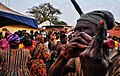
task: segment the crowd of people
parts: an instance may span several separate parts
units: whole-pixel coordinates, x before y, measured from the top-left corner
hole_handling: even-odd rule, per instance
[[[5,35],[4,37],[1,31],[0,34],[0,76],[108,76],[119,76],[120,74],[119,70],[116,70],[117,67],[119,69],[119,65],[120,60],[119,58],[120,48],[120,41],[119,37],[115,36],[111,37],[111,35],[107,36],[107,30],[111,29],[115,26],[115,22],[114,17],[111,12],[102,10],[100,12],[100,10],[89,12],[85,14],[80,10],[81,12],[80,16],[81,16],[77,21],[77,23],[73,31],[67,31],[67,28],[63,28],[63,30],[54,30],[46,32],[45,28],[38,31],[33,31],[32,29],[29,33],[25,30],[19,30],[13,33],[6,31]],[[112,65],[115,63],[118,64],[118,66],[115,68]],[[111,72],[109,74],[108,69],[112,69],[110,70]],[[116,58],[117,62],[113,60]]]
[[[10,76],[8,75],[15,76],[21,76],[19,75],[26,76],[47,76],[48,74],[49,69],[52,64],[56,61],[57,62],[59,61],[59,57],[58,57],[60,53],[61,53],[63,49],[64,51],[63,47],[65,47],[69,44],[70,47],[70,42],[72,42],[75,40],[71,38],[75,37],[74,36],[74,31],[67,31],[67,28],[63,28],[63,30],[57,30],[46,32],[45,28],[39,31],[35,31],[35,33],[32,29],[30,32],[26,32],[26,30],[18,30],[18,31],[14,33],[10,33],[8,30],[5,34],[5,36],[4,37],[1,31],[0,34],[0,75],[3,76]],[[116,49],[116,51],[119,51],[120,49],[120,39],[116,36],[110,37],[110,35],[109,34],[107,41],[108,45],[110,45],[111,49],[111,50]],[[111,45],[109,43],[112,39],[113,43],[113,45]],[[74,59],[72,59],[71,62],[73,61],[77,61]],[[60,64],[63,64],[62,67],[66,61],[62,63]],[[50,71],[54,70],[53,67]],[[52,76],[57,76],[55,75],[49,75]],[[69,72],[70,68],[69,67],[69,70],[67,69]],[[87,46],[83,46],[84,48]],[[59,72],[59,70],[56,70],[57,71]],[[110,49],[109,52],[111,52]],[[57,68],[59,69],[61,67]],[[84,32],[83,35],[84,37]],[[90,40],[89,38],[88,41]],[[58,61],[55,60],[57,59]],[[87,37],[86,35],[85,37]],[[112,52],[111,54],[113,54]],[[51,71],[50,73],[52,73]],[[79,43],[79,40],[78,41]],[[69,58],[68,59],[69,61]]]
[[[8,75],[15,76],[20,76],[18,75],[25,76],[23,75],[28,76],[47,76],[48,72],[49,69],[53,62],[55,61],[59,54],[61,50],[60,46],[63,45],[65,46],[72,35],[72,34],[70,31],[69,38],[68,40],[68,33],[67,28],[63,28],[63,30],[51,31],[46,32],[46,30],[44,28],[38,31],[36,31],[30,30],[32,31],[28,32],[25,30],[19,30],[13,33],[12,33],[8,31],[4,34],[6,35],[4,37],[1,31],[0,34],[0,67],[0,75],[3,76],[10,76]]]

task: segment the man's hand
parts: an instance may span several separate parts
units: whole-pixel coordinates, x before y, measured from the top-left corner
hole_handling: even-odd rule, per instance
[[[63,47],[61,51],[63,52],[61,53],[62,55],[65,59],[69,59],[73,57],[78,57],[80,53],[84,51],[88,46],[89,42],[91,41],[92,37],[87,34],[83,32],[78,32],[80,33],[74,34],[74,36],[71,40],[66,46],[67,47]]]
[[[101,21],[100,26],[98,26],[98,31],[96,36],[92,38],[92,40],[89,45],[89,47],[87,47],[85,51],[81,52],[80,55],[81,64],[83,71],[85,71],[84,75],[87,76],[105,76],[107,72],[108,68],[108,62],[105,57],[103,52],[104,52],[102,48],[103,43],[105,36],[105,31],[104,22],[103,24]]]

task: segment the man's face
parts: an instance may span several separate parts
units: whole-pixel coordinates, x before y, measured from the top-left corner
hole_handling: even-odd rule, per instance
[[[91,36],[95,36],[97,32],[97,26],[94,24],[89,23],[91,22],[85,22],[85,23],[81,21],[78,21],[75,28],[75,33],[73,34],[81,33],[79,32],[84,32],[90,35]],[[82,22],[82,23],[81,24],[81,22]]]

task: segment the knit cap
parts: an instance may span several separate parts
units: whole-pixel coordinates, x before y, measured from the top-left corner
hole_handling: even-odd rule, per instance
[[[8,33],[7,38],[8,42],[13,42],[11,43],[19,44],[20,42],[20,37],[16,34]]]

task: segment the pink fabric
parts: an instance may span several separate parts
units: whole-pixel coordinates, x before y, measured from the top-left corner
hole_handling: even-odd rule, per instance
[[[119,42],[119,46],[120,48],[120,44]]]
[[[7,40],[5,39],[7,38],[4,38],[0,40],[0,51],[3,50],[7,50],[11,47],[10,46]]]
[[[106,43],[110,49],[113,49],[115,47],[115,43],[114,40],[110,39],[109,38],[106,42]]]

